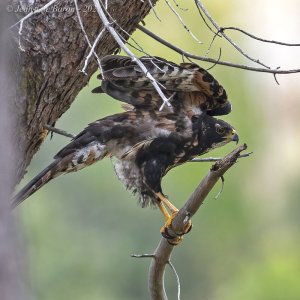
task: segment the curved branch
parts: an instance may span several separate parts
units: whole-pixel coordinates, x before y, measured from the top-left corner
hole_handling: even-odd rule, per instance
[[[218,161],[213,165],[208,174],[200,183],[193,193],[179,211],[172,223],[172,229],[169,231],[179,232],[183,231],[185,225],[189,220],[198,210],[204,201],[206,197],[220,178],[224,175],[227,170],[234,165],[239,157],[241,152],[247,149],[246,144],[240,146],[227,155],[222,159]],[[164,273],[166,264],[170,261],[170,257],[174,246],[168,243],[166,239],[162,238],[153,255],[154,255],[151,261],[149,272],[148,286],[151,300],[166,300],[167,298],[164,286]]]
[[[220,27],[214,20],[210,15],[204,6],[199,0],[195,0],[196,6],[200,8],[205,15],[217,30],[217,33],[220,33],[235,49],[245,57],[251,61],[252,61],[266,68],[270,69],[270,67],[269,67],[258,60],[251,57],[246,53],[230,38],[226,35],[224,31],[222,31]]]
[[[258,37],[244,30],[237,27],[231,26],[227,26],[229,27],[220,27],[221,32],[223,32],[226,30],[233,30],[238,31],[256,40],[267,43],[271,43],[279,45],[286,46],[296,47],[300,46],[300,43],[288,43],[274,40],[270,40]]]
[[[272,69],[260,68],[252,67],[244,65],[218,60],[197,55],[188,52],[182,49],[163,39],[144,27],[145,26],[137,25],[137,28],[155,40],[161,44],[186,57],[202,61],[226,66],[245,70],[259,72],[275,74],[285,74],[300,73],[300,69],[281,70],[277,69]]]

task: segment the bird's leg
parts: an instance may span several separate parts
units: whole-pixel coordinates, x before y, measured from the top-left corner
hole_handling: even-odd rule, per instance
[[[165,204],[170,211],[172,215],[177,213],[178,211],[178,209],[166,198],[163,194],[159,192],[160,193],[156,193],[156,195],[163,204]],[[167,220],[170,218],[166,219]]]
[[[187,222],[187,223],[184,228],[183,232],[177,233],[179,232],[175,232],[172,228],[172,222],[174,218],[178,212],[178,210],[161,192],[155,194],[159,200],[159,202],[158,206],[164,216],[166,220],[166,222],[164,226],[160,229],[161,234],[167,239],[168,239],[170,244],[175,245],[179,244],[182,239],[182,236],[190,231],[192,226],[191,221]],[[165,206],[169,209],[171,214],[169,214]],[[170,234],[172,231],[172,235]]]
[[[168,212],[163,203],[159,200],[158,205],[158,206],[164,217],[166,221],[169,220],[170,216],[169,212]]]

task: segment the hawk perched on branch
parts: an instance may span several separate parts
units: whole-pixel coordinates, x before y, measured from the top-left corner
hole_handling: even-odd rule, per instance
[[[24,187],[13,199],[12,206],[16,206],[52,179],[62,174],[77,171],[108,156],[112,157],[116,173],[127,189],[137,195],[142,206],[152,204],[159,207],[169,224],[177,210],[164,196],[161,186],[162,177],[171,169],[187,161],[196,156],[201,155],[214,148],[219,147],[231,141],[238,141],[238,137],[233,127],[224,121],[213,118],[212,115],[227,114],[230,110],[231,106],[227,99],[225,90],[218,83],[208,72],[194,64],[185,64],[177,65],[159,58],[142,58],[143,62],[156,80],[160,83],[165,94],[170,97],[171,107],[166,106],[160,111],[162,101],[148,79],[141,72],[138,66],[127,57],[117,56],[108,56],[103,59],[103,70],[101,87],[95,89],[94,92],[105,92],[118,100],[128,103],[133,106],[132,110],[103,118],[92,123],[78,135],[54,157],[54,161]],[[166,205],[171,213],[171,217],[164,205]]]

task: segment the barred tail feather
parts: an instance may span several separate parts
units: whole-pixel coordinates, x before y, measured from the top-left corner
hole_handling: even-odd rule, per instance
[[[12,200],[11,207],[14,208],[39,189],[47,183],[52,179],[62,174],[66,173],[75,172],[80,170],[104,158],[107,154],[106,145],[98,142],[93,141],[88,143],[92,137],[93,140],[95,138],[87,133],[87,137],[84,131],[81,135],[80,135],[64,148],[55,156],[55,160],[47,167],[29,182],[18,194],[14,196]],[[99,123],[95,123],[96,125]]]
[[[48,166],[41,172],[36,176],[24,187],[12,198],[11,207],[12,209],[19,205],[21,203],[27,198],[42,187],[43,186],[52,179],[60,174],[59,172],[60,160],[56,160]]]

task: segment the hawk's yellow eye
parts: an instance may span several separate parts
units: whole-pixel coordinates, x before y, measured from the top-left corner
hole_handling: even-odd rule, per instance
[[[219,124],[217,124],[215,125],[216,129],[216,132],[221,135],[225,133],[225,129]]]

